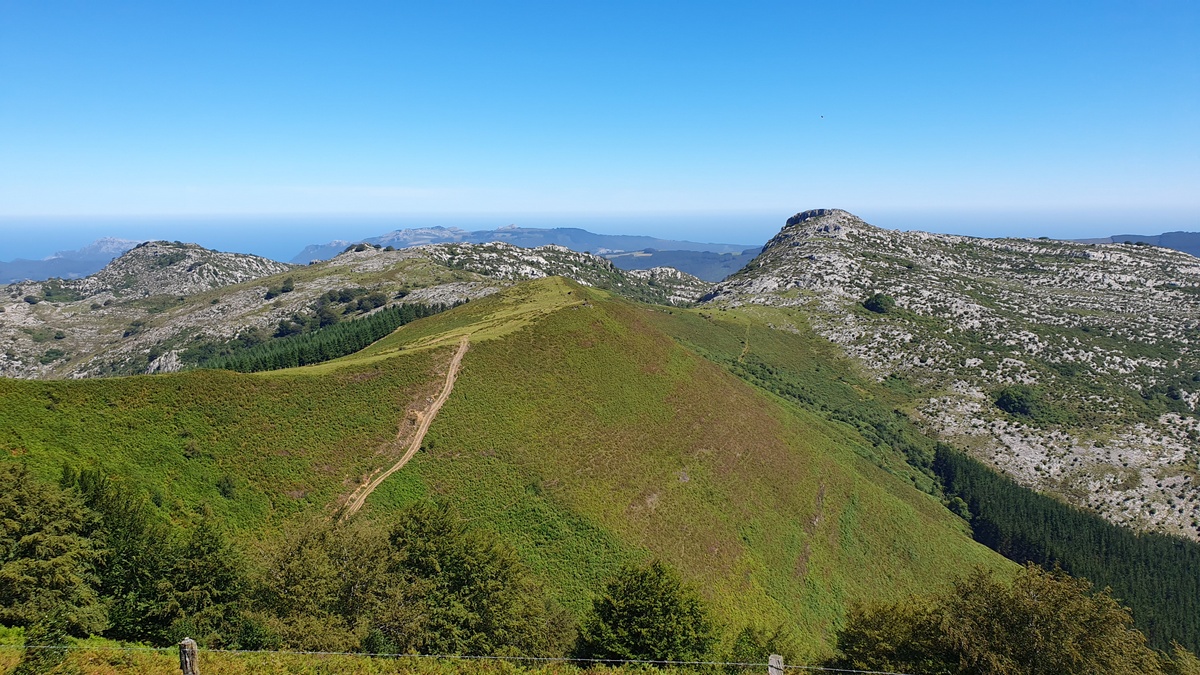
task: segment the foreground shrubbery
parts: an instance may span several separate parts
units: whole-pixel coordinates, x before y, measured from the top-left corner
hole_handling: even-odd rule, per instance
[[[206,647],[385,653],[558,656],[575,653],[604,658],[693,659],[706,655],[717,636],[698,596],[662,564],[622,570],[603,592],[606,599],[636,596],[636,601],[617,612],[599,600],[587,623],[589,636],[576,647],[576,618],[552,600],[510,547],[484,531],[467,529],[453,508],[418,502],[385,523],[357,519],[346,523],[322,517],[293,526],[286,537],[250,559],[225,539],[212,517],[202,513],[187,530],[171,524],[144,498],[95,471],[65,468],[59,486],[40,482],[23,466],[3,465],[0,474],[0,624],[24,627],[29,644],[59,644],[67,637],[97,636],[164,646],[190,635]],[[645,636],[647,615],[656,634]],[[57,652],[37,651],[36,658],[53,657]]]
[[[202,513],[186,530],[165,520],[147,499],[93,471],[65,469],[59,486],[37,481],[23,466],[0,465],[0,624],[23,627],[25,645],[53,648],[72,638],[95,636],[166,646],[188,635],[210,648],[306,650],[338,652],[493,655],[663,661],[723,660],[760,663],[773,652],[794,660],[793,640],[782,630],[743,629],[722,647],[721,630],[699,595],[662,562],[622,569],[600,589],[581,621],[553,602],[511,548],[484,531],[469,529],[451,507],[420,502],[387,521],[318,519],[293,525],[283,539],[250,557],[225,540],[213,518]],[[839,654],[829,666],[910,672],[979,674],[1120,672],[1198,674],[1196,658],[1179,648],[1171,658],[1152,650],[1108,591],[1093,594],[1087,582],[1029,565],[1013,583],[979,572],[961,581],[946,595],[907,603],[854,609],[838,636]],[[46,672],[67,658],[85,658],[56,649],[29,649],[15,672]],[[361,664],[362,672],[395,672]]]
[[[1011,583],[978,571],[957,583],[952,591],[941,596],[895,604],[853,609],[838,636],[839,657],[830,665],[850,669],[896,671],[910,673],[950,673],[968,675],[1062,675],[1106,673],[1196,673],[1196,659],[1178,646],[1172,658],[1149,649],[1144,635],[1133,628],[1130,613],[1113,599],[1109,591],[1093,593],[1090,582],[1072,578],[1060,571],[1047,572],[1030,564]]]
[[[1018,563],[1033,562],[1045,567],[1060,566],[1067,572],[1113,588],[1115,595],[1133,609],[1136,625],[1148,635],[1154,647],[1166,649],[1174,640],[1194,648],[1200,641],[1200,546],[1196,542],[1158,533],[1137,533],[1109,522],[1098,516],[1021,486],[965,454],[938,443],[934,467],[949,497],[958,500],[977,540]]]

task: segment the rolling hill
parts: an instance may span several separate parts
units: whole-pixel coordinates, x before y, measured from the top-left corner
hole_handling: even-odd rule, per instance
[[[53,480],[64,462],[93,467],[150,493],[159,509],[177,522],[190,523],[203,506],[222,517],[245,542],[276,536],[305,514],[334,514],[356,487],[403,452],[403,435],[443,382],[450,357],[465,336],[469,343],[457,381],[415,458],[372,492],[360,517],[379,519],[416,499],[447,499],[473,526],[493,531],[510,543],[569,610],[580,612],[601,580],[623,562],[664,559],[698,585],[728,627],[784,625],[794,631],[808,656],[823,655],[850,602],[896,598],[942,586],[975,564],[1005,570],[1010,563],[970,539],[965,523],[916,486],[922,479],[896,449],[865,437],[853,424],[814,412],[738,377],[709,358],[783,359],[790,354],[816,358],[838,377],[835,389],[864,409],[886,409],[887,391],[855,376],[852,363],[829,356],[813,338],[764,328],[759,317],[734,311],[718,318],[699,311],[642,306],[558,277],[520,283],[450,311],[410,323],[361,353],[312,367],[248,374],[201,370],[156,376],[60,381],[0,380],[0,456]]]

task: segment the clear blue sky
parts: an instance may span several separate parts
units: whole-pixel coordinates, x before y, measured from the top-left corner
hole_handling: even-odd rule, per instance
[[[0,260],[4,237],[42,221],[47,232],[95,217],[170,223],[168,216],[393,217],[396,226],[461,219],[498,224],[608,217],[612,232],[646,222],[662,236],[760,242],[797,209],[843,207],[884,226],[978,233],[1076,235],[1200,228],[1200,2],[1160,0],[1064,2],[484,2],[75,2],[0,0]],[[701,214],[704,227],[683,225],[687,214]]]

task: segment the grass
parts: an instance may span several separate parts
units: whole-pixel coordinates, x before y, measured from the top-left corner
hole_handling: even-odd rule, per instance
[[[855,601],[896,600],[942,587],[974,565],[1002,568],[1009,564],[968,537],[964,523],[912,485],[901,460],[877,447],[852,426],[743,380],[716,362],[748,355],[789,369],[828,396],[886,406],[901,397],[881,386],[867,391],[848,363],[763,324],[788,318],[747,313],[718,320],[698,311],[658,310],[558,279],[545,278],[407,325],[360,353],[314,366],[254,374],[202,371],[163,376],[48,382],[0,381],[0,459],[25,462],[46,478],[55,478],[63,462],[99,467],[156,495],[172,518],[185,522],[207,503],[245,541],[267,538],[303,513],[329,512],[360,476],[391,462],[385,448],[406,408],[429,394],[460,335],[472,340],[456,386],[415,458],[371,495],[363,515],[376,520],[417,499],[448,499],[472,525],[494,531],[513,546],[559,600],[578,614],[586,609],[592,592],[623,563],[662,558],[699,587],[730,634],[747,625],[791,628],[805,657],[824,656],[848,606]]]
[[[325,508],[357,478],[374,468],[374,451],[393,437],[403,412],[423,388],[442,355],[428,352],[383,367],[345,367],[334,373],[311,374],[294,370],[268,374],[238,374],[221,371],[193,371],[174,375],[73,381],[0,381],[0,458],[26,463],[45,478],[57,478],[64,463],[97,468],[160,497],[164,507],[176,520],[187,520],[205,503],[237,529],[253,529],[298,511]],[[217,483],[225,474],[233,477],[236,499],[223,497]]]
[[[393,657],[376,657],[342,654],[300,654],[261,652],[213,652],[200,650],[197,670],[202,674],[217,673],[224,675],[398,675],[645,675],[648,671],[666,675],[702,673],[716,675],[747,675],[764,671],[765,667],[697,670],[670,668],[651,671],[639,666],[581,666],[561,662],[525,664],[518,661]],[[91,675],[115,675],[119,673],[137,673],[141,675],[178,675],[180,671],[176,649],[145,651],[120,651],[122,645],[104,640],[92,639],[78,642],[57,672]],[[10,673],[20,661],[22,650],[0,646],[0,673]]]
[[[426,450],[372,495],[368,506],[375,514],[428,495],[450,498],[464,516],[509,540],[566,605],[577,611],[586,608],[591,591],[622,562],[662,557],[700,587],[727,627],[786,625],[796,631],[809,655],[822,655],[849,602],[871,598],[897,599],[947,583],[952,575],[975,564],[1004,567],[1000,557],[969,540],[963,523],[933,499],[861,458],[871,447],[857,432],[753,387],[681,345],[657,326],[656,311],[576,288],[571,297],[583,297],[515,330],[509,321],[503,338],[473,342],[454,391],[426,438]],[[482,318],[501,315],[506,302],[499,298],[491,308],[474,307]],[[545,282],[548,303],[563,282]],[[736,336],[730,332],[714,338],[732,348]]]

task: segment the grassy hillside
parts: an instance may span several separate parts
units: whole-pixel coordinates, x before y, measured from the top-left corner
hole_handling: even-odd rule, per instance
[[[426,438],[426,450],[372,496],[371,507],[382,510],[421,496],[448,495],[465,515],[504,534],[536,569],[552,581],[563,603],[580,610],[593,587],[623,559],[656,557],[666,558],[703,586],[728,626],[790,624],[814,651],[820,650],[849,600],[873,597],[899,598],[945,582],[952,573],[976,564],[1003,565],[997,556],[970,542],[963,525],[934,499],[862,458],[876,451],[859,433],[748,385],[680,344],[657,326],[656,312],[553,280],[534,285],[542,311],[570,291],[578,301],[521,326],[498,305],[471,307],[488,327],[467,353],[456,389]],[[431,319],[423,333],[400,331],[373,348],[376,354],[399,347],[406,338],[418,343],[453,312]],[[448,336],[465,328],[447,325]]]
[[[975,564],[1001,569],[1009,564],[969,538],[964,523],[912,484],[919,481],[894,450],[867,439],[853,426],[754,386],[696,352],[742,353],[735,320],[713,330],[699,313],[666,314],[561,280],[545,278],[413,323],[357,354],[317,366],[255,374],[197,371],[177,375],[66,382],[0,382],[0,458],[24,462],[53,478],[64,461],[93,465],[143,486],[179,521],[207,503],[246,539],[260,538],[295,513],[327,511],[367,473],[390,463],[391,441],[407,408],[430,394],[460,335],[471,336],[457,384],[416,457],[371,495],[364,516],[375,519],[416,500],[433,497],[449,500],[472,525],[498,532],[548,584],[553,595],[576,613],[586,607],[591,592],[622,563],[662,557],[700,587],[727,628],[790,626],[808,655],[827,654],[834,629],[852,601],[894,599],[944,586]],[[764,341],[763,353],[783,360],[791,346]],[[835,387],[856,392],[852,372]]]
[[[68,381],[0,381],[0,455],[5,461],[24,462],[45,478],[57,478],[64,463],[97,468],[139,487],[175,519],[186,521],[205,503],[237,529],[249,530],[301,511],[324,508],[353,487],[355,479],[374,468],[373,456],[395,436],[399,418],[433,379],[434,368],[449,356],[433,352],[424,352],[380,366],[348,366],[326,374],[293,370],[259,374],[239,374],[222,371],[194,371],[171,375]]]

